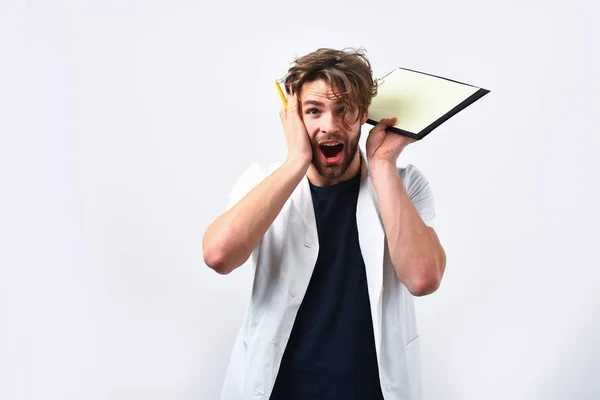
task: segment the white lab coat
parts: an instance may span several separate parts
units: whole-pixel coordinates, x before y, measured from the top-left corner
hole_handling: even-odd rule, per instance
[[[254,268],[254,279],[250,303],[234,344],[220,400],[268,400],[271,394],[286,345],[298,310],[306,291],[319,251],[317,229],[308,178],[304,177],[260,242],[243,268]],[[396,276],[390,258],[376,195],[367,167],[364,161],[361,170],[361,181],[357,205],[357,224],[362,255],[365,263],[375,342],[382,392],[386,400],[421,400],[421,392],[419,336],[417,330],[413,297]],[[426,180],[416,168],[411,165],[398,169],[405,187],[425,223],[433,227],[434,213],[433,195]],[[228,208],[232,206],[267,175],[255,163],[237,182],[230,196]],[[272,165],[268,172],[274,171],[278,165]]]

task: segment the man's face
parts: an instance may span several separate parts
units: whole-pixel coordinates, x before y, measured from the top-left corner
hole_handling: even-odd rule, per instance
[[[345,105],[333,97],[331,89],[322,79],[316,81],[304,83],[301,89],[300,94],[302,113],[302,117],[312,144],[313,155],[312,164],[320,175],[327,179],[337,179],[345,173],[356,154],[360,137],[360,127],[366,122],[367,116],[366,112],[359,120],[356,107],[345,117],[350,129],[345,129],[342,119]]]

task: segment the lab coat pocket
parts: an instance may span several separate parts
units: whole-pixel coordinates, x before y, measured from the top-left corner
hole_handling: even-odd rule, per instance
[[[411,396],[410,400],[421,400],[422,395],[421,388],[421,372],[420,349],[420,339],[418,335],[405,345],[406,356]]]

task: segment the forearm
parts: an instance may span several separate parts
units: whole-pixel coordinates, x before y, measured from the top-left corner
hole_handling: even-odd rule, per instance
[[[287,161],[255,187],[243,198],[236,204],[212,223],[207,229],[203,238],[203,254],[205,263],[220,274],[228,274],[246,261],[269,227],[273,222],[296,187],[304,176],[306,169],[301,162]]]
[[[373,181],[380,207],[391,259],[397,275],[413,295],[425,295],[434,292],[439,285],[445,265],[445,254],[434,231],[425,225],[405,189],[394,163],[390,162],[374,162],[371,168]]]

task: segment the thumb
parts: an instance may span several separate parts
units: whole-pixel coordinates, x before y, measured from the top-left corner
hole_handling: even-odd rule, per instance
[[[398,119],[397,117],[392,117],[390,118],[385,118],[380,121],[381,122],[385,125],[385,128],[392,126],[393,126],[397,123]]]
[[[379,121],[371,130],[369,133],[369,136],[374,136],[385,135],[385,132],[388,127],[395,125],[397,121],[397,117],[393,117],[391,118],[384,118]]]

